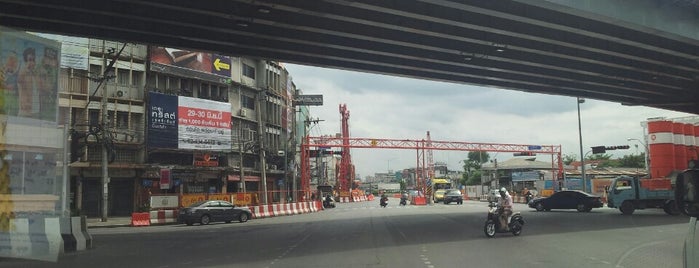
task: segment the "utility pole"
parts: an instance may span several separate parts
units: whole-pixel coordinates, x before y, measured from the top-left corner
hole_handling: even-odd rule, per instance
[[[246,184],[244,176],[244,159],[243,154],[244,148],[244,144],[242,140],[243,134],[242,123],[239,130],[238,145],[239,143],[239,155],[240,165],[239,163],[240,171],[241,190],[244,194],[246,191]]]
[[[102,177],[101,182],[103,190],[102,191],[102,202],[101,221],[106,223],[108,215],[108,186],[110,181],[108,171],[108,152],[107,143],[105,142],[106,136],[105,136],[108,125],[107,122],[108,117],[107,104],[107,94],[106,85],[102,88],[101,109],[101,130],[102,138],[101,136],[102,146]],[[102,79],[106,80],[106,76],[108,71],[106,55],[106,42],[107,41],[103,40],[102,52],[103,56],[103,64],[104,70]]]
[[[263,194],[262,195],[262,204],[268,204],[267,193],[266,167],[266,160],[264,144],[264,139],[266,131],[266,123],[262,121],[263,117],[262,115],[263,109],[263,103],[265,103],[266,95],[265,90],[260,90],[258,93],[258,110],[257,117],[258,121],[259,153],[259,157],[261,165],[261,181]]]

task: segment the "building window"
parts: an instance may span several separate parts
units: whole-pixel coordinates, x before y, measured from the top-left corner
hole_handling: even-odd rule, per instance
[[[118,69],[117,72],[117,81],[119,85],[123,85],[127,86],[129,85],[131,81],[131,77],[129,75],[129,70],[125,69]]]
[[[246,108],[253,110],[255,109],[255,102],[254,98],[244,95],[242,95],[241,98],[241,107]]]
[[[243,67],[242,69],[243,75],[252,79],[255,79],[255,68],[244,63],[243,62]]]
[[[132,71],[132,78],[131,85],[135,87],[141,87],[143,83],[142,78],[143,80],[143,75],[144,73],[140,71]]]

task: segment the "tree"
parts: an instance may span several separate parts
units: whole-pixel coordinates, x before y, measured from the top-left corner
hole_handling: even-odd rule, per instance
[[[620,157],[619,161],[621,167],[638,168],[643,168],[645,165],[645,153],[642,153],[638,155],[624,155],[621,159]]]
[[[482,172],[479,170],[473,170],[468,179],[465,183],[465,185],[479,185],[481,182],[481,178]]]
[[[467,173],[472,170],[480,170],[480,167],[481,169],[483,163],[487,163],[489,160],[489,154],[486,152],[480,151],[476,151],[478,152],[469,152],[467,157],[469,158],[465,160],[464,161],[464,169]]]
[[[610,160],[612,156],[613,155],[607,154],[593,154],[587,157],[586,156],[586,160],[603,160],[601,161]]]
[[[461,181],[464,185],[480,185],[481,172],[480,170],[483,163],[487,163],[489,160],[489,153],[481,151],[477,151],[475,152],[468,152],[468,159],[464,160],[464,165],[463,167],[465,172],[463,177]]]
[[[575,154],[567,155],[569,154],[564,154],[563,157],[563,162],[565,165],[569,165],[573,162],[577,160],[577,156]]]

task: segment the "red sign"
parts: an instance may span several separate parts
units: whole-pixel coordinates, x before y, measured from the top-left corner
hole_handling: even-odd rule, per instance
[[[219,166],[218,157],[217,155],[195,153],[194,156],[194,166],[201,167],[217,167]]]
[[[171,176],[171,171],[168,169],[161,169],[160,172],[160,189],[168,189],[170,188]]]

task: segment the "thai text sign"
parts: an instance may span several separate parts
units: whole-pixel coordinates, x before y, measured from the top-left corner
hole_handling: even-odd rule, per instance
[[[168,95],[153,92],[149,92],[148,117],[148,146],[156,148],[189,149],[200,150],[230,150],[231,142],[231,104],[227,103],[188,97]]]

